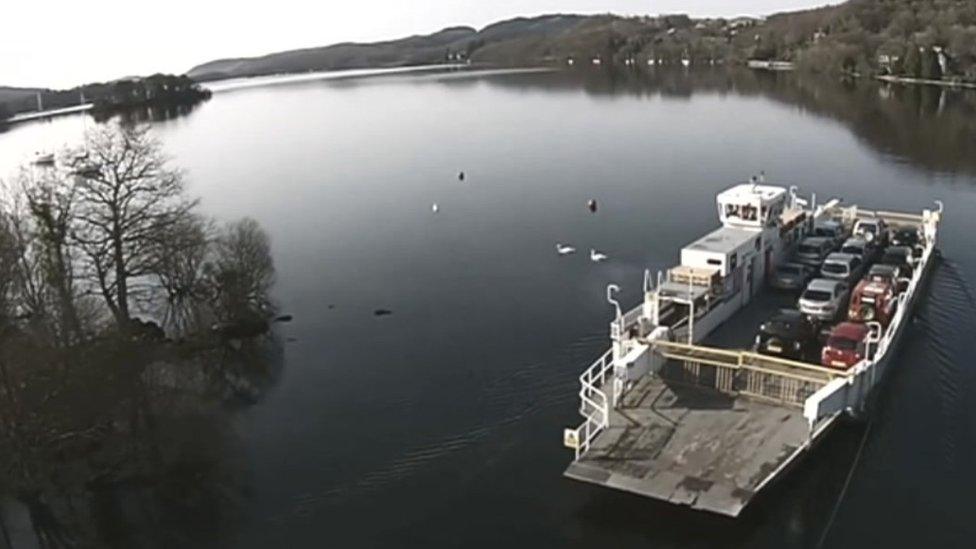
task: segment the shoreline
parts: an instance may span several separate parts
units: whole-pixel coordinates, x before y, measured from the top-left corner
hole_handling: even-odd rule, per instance
[[[951,88],[976,90],[976,83],[972,82],[925,79],[909,77],[904,77],[888,75],[878,75],[874,77],[877,80],[890,83],[921,85],[930,85]]]

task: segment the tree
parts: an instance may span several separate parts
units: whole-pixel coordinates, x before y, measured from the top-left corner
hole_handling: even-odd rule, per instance
[[[166,301],[163,316],[163,324],[178,334],[187,334],[202,329],[204,325],[202,306],[208,303],[213,292],[207,285],[203,270],[211,250],[214,229],[211,222],[198,215],[191,214],[168,226],[157,235],[154,261],[156,273]]]
[[[914,43],[910,42],[906,49],[903,66],[906,75],[912,77],[920,77],[922,73],[922,61],[918,46]]]
[[[149,135],[147,126],[125,126],[118,124],[109,124],[97,127],[86,136],[87,148],[93,164],[80,176],[76,186],[77,222],[73,237],[85,256],[88,276],[100,292],[121,330],[128,331],[131,301],[146,296],[148,277],[156,272],[156,237],[187,217],[197,202],[185,197],[183,177],[180,171],[169,168],[159,143]]]
[[[215,243],[212,261],[207,266],[211,286],[214,290],[213,305],[215,313],[220,320],[241,320],[264,316],[270,311],[271,305],[268,300],[269,291],[274,281],[275,273],[268,235],[254,219],[245,218],[227,226]]]
[[[75,305],[75,291],[72,248],[69,241],[71,228],[74,221],[75,188],[71,181],[72,175],[60,169],[48,168],[36,175],[21,174],[21,187],[30,217],[32,242],[28,245],[33,249],[23,251],[34,254],[41,278],[39,286],[51,294],[58,315],[55,330],[63,344],[70,344],[81,336],[81,325]]]

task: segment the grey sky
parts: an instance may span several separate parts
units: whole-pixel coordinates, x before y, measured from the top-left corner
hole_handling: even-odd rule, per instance
[[[150,5],[144,0],[64,0],[30,1],[13,0],[4,6],[3,29],[0,33],[0,85],[68,87],[79,83],[154,72],[182,72],[199,63],[217,58],[255,55],[293,48],[320,46],[342,41],[369,41],[435,31],[446,26],[464,24],[478,28],[495,21],[516,16],[558,12],[638,14],[683,13],[699,16],[763,15],[775,12],[824,5],[826,0],[378,0],[327,0],[320,2],[297,0],[254,1],[244,0],[171,0]]]

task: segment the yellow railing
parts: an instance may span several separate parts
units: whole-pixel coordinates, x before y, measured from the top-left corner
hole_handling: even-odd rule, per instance
[[[746,395],[777,402],[801,406],[807,397],[831,380],[838,377],[847,377],[850,373],[803,362],[762,355],[751,351],[733,350],[665,341],[653,341],[656,351],[677,363],[665,367],[661,374],[672,380],[707,386],[723,392]]]

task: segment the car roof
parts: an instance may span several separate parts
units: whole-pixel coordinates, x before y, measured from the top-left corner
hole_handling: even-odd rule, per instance
[[[797,262],[786,262],[781,264],[776,268],[778,269],[786,267],[798,268],[803,269],[811,269],[808,266]]]
[[[837,337],[837,336],[849,339],[860,340],[864,338],[870,330],[865,324],[850,322],[842,322],[833,328],[830,333],[830,337]]]
[[[840,262],[841,263],[849,264],[856,259],[856,256],[852,254],[839,252],[834,252],[827,256],[824,262],[836,263]]]
[[[839,221],[832,219],[826,219],[822,220],[816,220],[814,227],[824,227],[841,228],[844,226]]]
[[[849,238],[844,241],[843,246],[852,245],[859,245],[863,246],[867,245],[867,241],[863,238],[855,236]]]
[[[766,334],[776,336],[793,336],[798,335],[806,324],[806,317],[799,311],[791,309],[781,309],[760,326],[760,332]]]
[[[837,286],[843,286],[843,283],[837,280],[822,278],[815,278],[808,283],[807,289],[812,290],[819,290],[833,292]]]
[[[889,281],[878,281],[869,279],[865,279],[859,282],[855,291],[857,293],[875,294],[875,295],[884,293],[892,289],[892,287]]]
[[[877,218],[863,218],[865,219],[860,219],[856,222],[859,224],[869,224],[878,225],[884,222],[882,221],[884,220]]]
[[[904,255],[912,255],[912,248],[905,246],[892,246],[885,249],[885,255],[892,253]]]
[[[811,244],[818,245],[832,241],[829,237],[819,237],[813,236],[815,237],[807,237],[802,240],[800,244]]]
[[[893,265],[887,264],[875,264],[870,268],[869,273],[870,274],[894,275],[898,273],[898,267]]]

